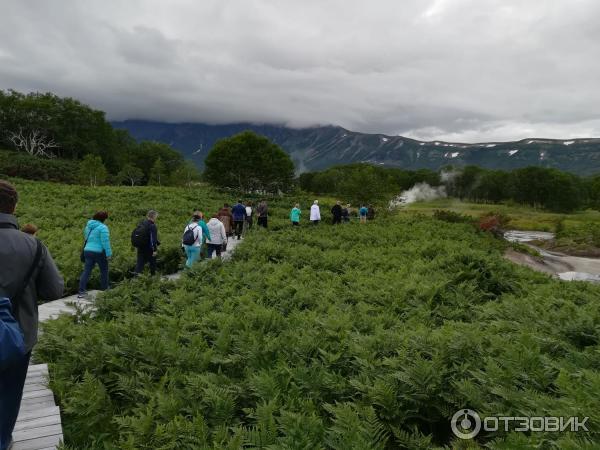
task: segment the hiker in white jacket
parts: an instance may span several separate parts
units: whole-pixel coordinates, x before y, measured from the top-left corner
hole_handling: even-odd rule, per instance
[[[310,214],[310,220],[313,225],[317,225],[321,219],[320,210],[318,203],[318,199],[317,201],[316,199],[311,207]]]
[[[213,215],[207,225],[210,234],[210,238],[208,241],[208,257],[212,259],[213,252],[216,252],[217,257],[221,258],[221,253],[225,244],[227,243],[227,236],[226,232],[225,227],[222,222],[218,219],[216,215]]]

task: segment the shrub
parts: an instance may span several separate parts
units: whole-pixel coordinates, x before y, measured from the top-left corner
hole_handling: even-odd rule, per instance
[[[58,182],[70,184],[76,184],[79,180],[79,164],[77,161],[56,159],[45,159],[39,158],[22,153],[0,150],[0,176],[7,177],[15,177],[32,180],[37,180]]]

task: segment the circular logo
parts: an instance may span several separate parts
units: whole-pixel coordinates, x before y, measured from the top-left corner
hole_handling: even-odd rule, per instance
[[[451,427],[454,434],[461,439],[472,439],[481,431],[481,420],[479,416],[475,411],[468,409],[463,409],[456,412],[451,419]]]

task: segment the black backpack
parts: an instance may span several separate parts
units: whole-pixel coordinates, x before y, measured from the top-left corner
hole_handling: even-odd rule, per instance
[[[148,223],[144,220],[139,223],[133,231],[131,235],[131,242],[134,247],[139,248],[145,247],[149,244],[150,236]]]
[[[198,225],[196,227],[192,228],[188,226],[185,231],[183,235],[182,240],[183,245],[191,246],[195,243],[196,239],[194,232],[197,229]]]

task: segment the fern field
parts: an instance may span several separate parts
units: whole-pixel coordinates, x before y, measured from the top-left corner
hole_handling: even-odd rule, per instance
[[[60,402],[67,448],[77,449],[422,449],[437,448],[572,449],[600,447],[598,416],[600,412],[600,286],[559,282],[502,260],[499,243],[463,224],[450,224],[423,217],[394,217],[363,225],[305,227],[252,233],[228,263],[213,262],[197,267],[176,284],[146,279],[127,281],[98,300],[98,313],[64,317],[47,324],[35,357],[50,363],[51,385]],[[459,408],[471,408],[484,416],[590,416],[589,433],[482,433],[473,441],[460,441],[451,433],[450,418]]]

